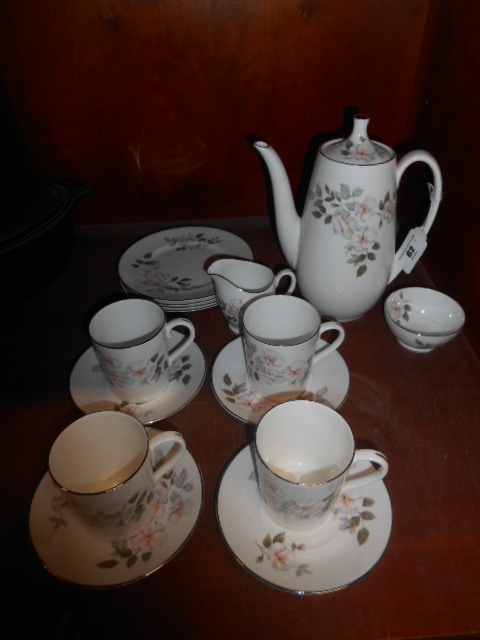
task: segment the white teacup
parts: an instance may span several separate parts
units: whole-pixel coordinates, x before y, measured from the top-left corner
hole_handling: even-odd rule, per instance
[[[262,295],[276,292],[283,277],[288,278],[289,282],[286,295],[291,294],[296,286],[296,275],[291,269],[283,269],[276,274],[268,267],[256,262],[232,258],[223,258],[217,260],[210,265],[207,272],[212,277],[219,306],[232,332],[239,333],[239,315],[243,306],[251,300]]]
[[[115,394],[124,401],[139,404],[156,398],[166,390],[169,383],[169,368],[173,361],[192,344],[195,337],[195,328],[189,320],[182,318],[166,321],[166,315],[159,305],[152,301],[139,298],[130,298],[109,304],[95,314],[89,324],[89,333],[90,339],[105,376]],[[180,326],[187,327],[188,333],[175,349],[169,351],[168,340],[173,329]]]
[[[332,510],[339,495],[382,479],[388,473],[388,462],[383,454],[370,449],[355,450],[354,437],[348,424],[338,413],[324,405],[309,400],[292,400],[272,408],[260,420],[255,433],[255,457],[259,489],[266,512],[272,519],[283,527],[299,530],[309,530],[321,525]],[[372,467],[350,479],[345,479],[360,461],[369,461],[379,466],[376,470]]]
[[[242,315],[243,337],[248,378],[252,390],[257,396],[274,398],[276,402],[297,397],[306,390],[312,365],[336,350],[343,342],[345,335],[343,327],[336,322],[321,322],[321,317],[316,309],[308,302],[300,298],[282,295],[268,295],[254,300],[246,306]],[[331,330],[335,331],[339,334],[329,346],[317,347],[318,339],[322,334]]]
[[[132,416],[116,411],[106,411],[89,414],[70,424],[55,440],[49,455],[49,472],[54,482],[62,491],[86,527],[98,538],[113,541],[131,537],[146,527],[152,518],[155,505],[155,483],[183,457],[186,447],[183,437],[175,431],[159,432],[150,439],[143,424]],[[157,446],[170,444],[169,450],[153,472],[151,453]]]

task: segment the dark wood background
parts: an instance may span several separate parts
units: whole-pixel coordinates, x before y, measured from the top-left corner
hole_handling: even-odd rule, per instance
[[[435,154],[444,175],[444,197],[424,260],[437,286],[458,299],[467,312],[466,334],[480,354],[476,323],[480,310],[480,270],[478,264],[479,203],[476,172],[480,130],[478,125],[480,52],[477,36],[480,19],[480,3],[464,0],[156,0],[41,0],[4,0],[0,3],[1,157],[3,172],[29,172],[44,178],[76,177],[90,186],[91,196],[74,207],[76,225],[267,215],[269,211],[261,165],[247,138],[256,135],[271,143],[283,159],[301,209],[304,193],[306,168],[310,150],[323,138],[347,134],[355,110],[371,116],[370,134],[402,152],[420,146]],[[402,215],[412,219],[423,212],[421,189],[410,179]]]

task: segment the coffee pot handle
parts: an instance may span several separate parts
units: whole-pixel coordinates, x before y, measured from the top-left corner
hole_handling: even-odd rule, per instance
[[[428,152],[421,150],[416,150],[406,154],[398,164],[396,168],[396,182],[397,188],[406,169],[412,164],[416,162],[422,162],[429,166],[432,172],[433,178],[433,184],[429,184],[430,192],[430,206],[423,224],[418,231],[426,237],[436,217],[442,197],[442,177],[439,165],[433,156]],[[395,256],[389,280],[389,284],[401,272],[403,267],[400,261],[400,256],[401,250],[399,250]]]

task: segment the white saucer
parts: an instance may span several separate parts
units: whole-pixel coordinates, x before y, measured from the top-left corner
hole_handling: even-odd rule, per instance
[[[211,378],[214,394],[221,405],[230,413],[241,420],[250,424],[256,425],[265,412],[277,403],[272,399],[256,397],[251,391],[247,377],[242,338],[238,337],[229,342],[219,353],[214,361],[211,373]],[[348,392],[349,384],[349,374],[348,367],[337,350],[313,365],[308,386],[302,398],[313,400],[336,409],[342,404]],[[318,345],[327,345],[325,341],[319,339]]]
[[[114,544],[99,540],[86,529],[55,486],[47,472],[43,478],[34,495],[30,511],[30,533],[33,545],[44,567],[55,576],[62,580],[85,586],[98,587],[108,587],[128,584],[149,575],[163,566],[177,554],[187,541],[196,526],[203,502],[204,489],[201,473],[193,456],[187,451],[173,471],[163,476],[157,484],[157,500],[156,513],[148,528],[131,538]]]
[[[121,282],[129,289],[141,295],[154,298],[165,303],[179,301],[189,304],[198,299],[215,295],[213,282],[204,267],[208,259],[216,255],[230,255],[252,259],[253,255],[251,249],[244,240],[229,232],[220,229],[208,227],[186,227],[168,229],[148,235],[131,245],[121,257],[118,266],[118,271]]]
[[[134,404],[123,402],[114,394],[107,382],[92,347],[88,348],[82,355],[74,366],[70,378],[70,393],[77,407],[86,414],[98,411],[117,410],[133,415],[146,425],[162,420],[176,413],[184,407],[196,396],[204,381],[206,373],[206,364],[204,356],[196,343],[192,343],[180,356],[169,370],[170,382],[165,392],[157,399],[141,404]],[[168,346],[173,347],[181,340],[183,334],[174,330]]]
[[[377,563],[383,554],[389,541],[392,524],[392,509],[387,489],[382,481],[364,487],[339,498],[332,513],[324,524],[309,532],[301,532],[284,529],[269,518],[262,505],[254,469],[252,445],[246,445],[226,467],[217,486],[216,505],[217,521],[225,543],[238,562],[255,577],[273,587],[298,594],[319,594],[341,590],[367,574]],[[364,468],[370,463],[361,463]]]
[[[215,295],[206,298],[202,298],[181,302],[172,302],[154,298],[150,298],[154,301],[166,312],[179,313],[185,313],[203,310],[216,306],[219,304]],[[121,286],[125,293],[131,295],[138,296],[137,292],[130,289],[121,281]]]

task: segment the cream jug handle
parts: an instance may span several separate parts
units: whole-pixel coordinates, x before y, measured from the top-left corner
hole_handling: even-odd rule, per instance
[[[442,197],[442,175],[438,164],[434,157],[428,152],[421,150],[416,150],[406,154],[398,164],[396,170],[396,182],[397,188],[406,169],[412,164],[416,162],[423,162],[429,166],[433,175],[433,185],[429,185],[431,203],[426,217],[422,226],[420,227],[419,232],[426,238],[427,235],[435,219]],[[404,268],[400,260],[401,248],[395,255],[389,280],[389,284]]]

